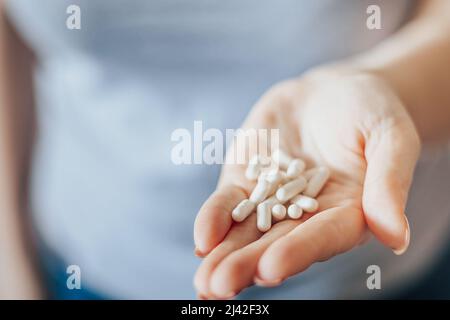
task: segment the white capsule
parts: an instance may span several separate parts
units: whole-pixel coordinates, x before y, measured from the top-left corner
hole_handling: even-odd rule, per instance
[[[292,179],[288,177],[285,171],[280,171],[280,173],[282,176],[282,184],[286,184],[288,182],[292,180]]]
[[[260,172],[260,173],[258,177],[258,181],[261,180],[267,180],[268,173],[267,171],[264,171]]]
[[[259,163],[250,161],[250,163],[249,163],[245,173],[245,176],[248,180],[253,181],[257,179],[260,174],[261,170],[261,167]]]
[[[277,199],[282,203],[292,198],[304,190],[307,185],[307,180],[303,177],[301,176],[285,184],[277,190],[276,195]]]
[[[283,176],[282,177],[282,172],[277,169],[273,169],[275,170],[268,171],[266,176],[266,180],[272,183],[273,182],[279,182],[282,180]]]
[[[266,179],[270,184],[270,188],[268,196],[269,195],[273,195],[278,189],[281,183],[282,185],[283,181],[283,176],[281,172],[282,171],[275,170],[270,172],[269,172],[266,177]]]
[[[294,204],[298,205],[303,211],[311,213],[317,211],[319,204],[317,200],[313,198],[303,195],[298,195],[291,199],[291,203]]]
[[[292,219],[297,219],[301,218],[303,214],[303,210],[298,206],[295,204],[291,204],[288,208],[287,215]]]
[[[283,220],[286,216],[287,211],[285,206],[279,203],[276,203],[272,208],[272,216],[275,221],[279,221]]]
[[[286,172],[277,168],[270,171],[267,176],[268,180],[271,181],[279,180],[280,182],[280,184],[284,184],[292,180],[291,178],[287,177],[287,176]]]
[[[314,198],[317,196],[326,183],[330,176],[330,170],[326,167],[320,167],[317,171],[310,179],[307,184],[307,186],[303,193],[305,195]]]
[[[255,209],[256,205],[248,199],[244,199],[236,206],[232,212],[232,216],[233,220],[237,222],[241,222],[247,218],[253,211]]]
[[[262,168],[268,168],[271,164],[271,157],[270,157],[263,155],[258,155],[258,162]]]
[[[260,203],[263,203],[269,206],[271,211],[273,207],[274,206],[280,203],[276,197],[274,196],[272,196],[268,198],[262,202]]]
[[[286,173],[287,173],[287,177],[291,178],[295,178],[299,176],[304,170],[306,166],[306,164],[300,159],[295,159],[290,162]]]
[[[256,185],[249,198],[249,200],[256,204],[258,204],[265,200],[269,193],[271,186],[271,185],[267,180],[263,179],[258,181]]]
[[[260,173],[260,169],[259,165],[255,165],[249,164],[249,165],[246,170],[245,175],[245,176],[248,180],[253,181],[257,180],[258,177]]]
[[[288,168],[289,164],[292,160],[292,158],[286,153],[280,149],[278,149],[274,151],[272,155],[272,158],[279,167],[285,170]]]
[[[305,171],[304,171],[302,175],[309,181],[317,172],[319,169],[317,166],[316,168],[312,168]]]
[[[269,205],[273,206],[280,203],[278,199],[274,196],[272,196],[263,201],[263,203],[269,204]]]
[[[271,211],[272,206],[270,203],[266,202],[261,202],[257,207],[257,227],[261,232],[265,232],[269,230],[271,227],[271,216],[272,218]]]
[[[261,160],[259,155],[258,154],[256,154],[253,156],[252,157],[251,159],[250,157],[249,164],[260,164]]]

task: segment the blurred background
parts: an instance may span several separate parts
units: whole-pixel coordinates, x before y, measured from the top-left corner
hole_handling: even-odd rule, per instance
[[[192,129],[195,120],[202,120],[204,128],[238,128],[256,100],[274,83],[298,75],[315,66],[368,50],[400,29],[411,17],[417,2],[404,0],[340,1],[330,0],[312,1],[280,0],[276,1],[86,0],[1,0],[0,78],[0,296],[6,297],[75,299],[106,298],[188,299],[196,297],[191,280],[200,261],[193,255],[192,226],[198,209],[215,187],[220,169],[218,165],[175,166],[170,159],[172,132],[178,128]],[[418,166],[408,205],[408,215],[414,236],[409,252],[397,258],[374,241],[329,261],[315,265],[299,277],[294,277],[279,287],[270,289],[250,288],[239,297],[251,299],[449,297],[450,277],[450,258],[448,254],[450,214],[450,151],[446,146],[425,151]],[[366,267],[373,264],[381,266],[383,290],[368,290]],[[382,9],[382,29],[367,29],[367,7],[374,4]],[[81,289],[69,289],[67,267],[77,265],[81,273]]]

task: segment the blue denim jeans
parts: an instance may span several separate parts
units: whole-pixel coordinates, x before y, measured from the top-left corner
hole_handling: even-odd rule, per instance
[[[80,289],[69,289],[67,286],[67,280],[69,275],[66,272],[67,264],[59,257],[50,250],[46,248],[41,247],[39,251],[40,253],[41,270],[43,271],[43,279],[46,286],[46,290],[50,299],[59,300],[103,300],[108,298],[99,294],[87,287],[83,283]]]
[[[404,289],[399,295],[392,298],[405,299],[433,299],[446,300],[450,299],[450,244],[442,257],[428,272],[426,276],[409,287]]]

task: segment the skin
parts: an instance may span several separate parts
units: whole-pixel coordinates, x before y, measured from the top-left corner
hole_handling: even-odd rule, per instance
[[[195,277],[195,286],[203,296],[231,297],[246,287],[254,283],[273,285],[304,270],[316,261],[322,261],[348,250],[361,243],[367,236],[366,220],[389,247],[402,251],[407,246],[405,233],[407,228],[404,212],[407,194],[420,148],[420,141],[412,120],[400,101],[378,78],[364,74],[352,74],[335,80],[334,76],[314,75],[282,83],[267,93],[257,104],[244,124],[244,128],[279,128],[282,147],[292,155],[306,159],[307,166],[326,165],[332,170],[331,179],[318,197],[320,207],[318,213],[306,215],[299,220],[286,220],[276,224],[265,235],[256,229],[255,215],[241,223],[233,223],[229,213],[243,198],[247,198],[254,185],[245,181],[243,165],[225,165],[217,190],[201,209],[195,224],[198,248],[202,252],[213,250],[204,260]],[[400,171],[397,166],[399,162],[404,163]]]
[[[29,162],[30,155],[33,138],[33,105],[31,69],[33,60],[32,53],[14,31],[4,15],[3,7],[4,3],[0,0],[0,299],[34,299],[44,297],[34,259],[34,251],[29,237],[30,233],[26,220],[27,204],[26,198]]]
[[[331,179],[318,197],[320,207],[317,213],[305,215],[299,220],[286,220],[276,224],[265,235],[256,229],[255,213],[242,223],[233,223],[230,212],[242,199],[247,198],[253,186],[244,177],[245,166],[227,164],[223,168],[217,189],[200,209],[194,225],[195,254],[204,258],[195,275],[194,285],[201,299],[232,298],[245,288],[254,284],[265,286],[277,286],[286,279],[303,271],[316,262],[324,261],[364,243],[370,233],[397,254],[403,254],[409,245],[410,233],[405,212],[405,205],[422,142],[433,143],[448,139],[450,123],[450,96],[446,88],[450,83],[450,74],[441,67],[450,65],[450,25],[447,18],[450,13],[449,2],[437,1],[423,1],[414,19],[397,34],[371,51],[359,56],[331,65],[320,67],[299,78],[286,81],[271,88],[253,108],[242,128],[280,128],[280,146],[294,156],[306,158],[308,166],[325,165],[332,169]]]

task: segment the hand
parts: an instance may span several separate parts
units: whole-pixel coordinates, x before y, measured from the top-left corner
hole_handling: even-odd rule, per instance
[[[195,276],[194,284],[201,298],[230,298],[254,283],[267,286],[277,285],[287,278],[305,270],[314,262],[326,260],[340,253],[347,251],[361,243],[367,238],[369,229],[381,242],[399,254],[405,251],[409,243],[409,227],[404,211],[408,193],[420,148],[420,141],[414,125],[408,113],[394,92],[380,78],[364,73],[339,74],[320,70],[302,78],[281,83],[266,93],[254,107],[244,124],[243,128],[280,128],[280,146],[293,156],[305,158],[308,166],[325,165],[331,169],[331,178],[318,197],[320,206],[317,214],[306,214],[299,220],[285,220],[276,224],[264,234],[257,230],[255,213],[241,223],[232,222],[231,211],[242,199],[247,198],[254,184],[247,182],[244,176],[245,165],[224,165],[217,189],[204,204],[195,221],[194,236],[197,254],[205,257]]]

